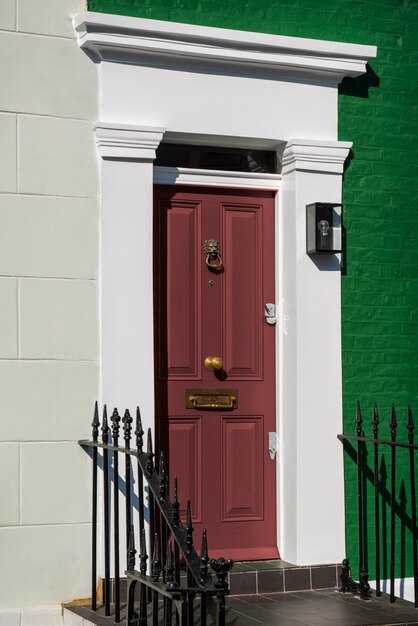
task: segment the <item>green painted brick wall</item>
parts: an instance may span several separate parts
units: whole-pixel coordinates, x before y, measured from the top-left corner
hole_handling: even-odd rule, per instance
[[[225,0],[89,0],[89,10],[95,11],[270,33],[378,45],[378,54],[365,77],[346,79],[340,87],[339,104],[339,139],[354,141],[353,152],[344,177],[344,220],[346,232],[346,253],[342,281],[343,385],[345,432],[354,432],[355,401],[360,398],[366,423],[365,432],[372,433],[369,425],[374,398],[378,401],[381,420],[381,434],[387,437],[390,406],[395,401],[398,410],[399,438],[406,438],[405,422],[407,405],[411,403],[418,417],[417,387],[418,375],[418,156],[418,0]],[[410,504],[407,457],[403,452],[399,456],[397,534],[397,576],[411,575],[410,542]],[[355,464],[347,453],[345,461],[347,553],[355,570],[357,566],[356,540],[357,536],[356,483]],[[373,577],[374,542],[372,488],[369,480],[366,489],[368,511],[369,565]],[[389,484],[390,457],[380,457],[382,494]],[[385,527],[382,532],[383,550],[383,574],[388,575],[388,550],[389,530]],[[382,519],[389,519],[389,505],[383,496],[381,506]],[[367,462],[371,464],[372,450],[368,449]]]

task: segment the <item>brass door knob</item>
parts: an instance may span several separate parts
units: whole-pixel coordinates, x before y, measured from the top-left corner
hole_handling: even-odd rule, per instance
[[[209,356],[205,358],[204,364],[207,370],[210,371],[221,370],[223,367],[223,361],[221,357],[215,356]]]

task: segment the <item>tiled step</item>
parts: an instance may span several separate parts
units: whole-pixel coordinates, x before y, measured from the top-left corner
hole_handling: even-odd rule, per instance
[[[234,596],[252,594],[281,593],[285,592],[304,591],[339,587],[340,564],[313,566],[296,566],[280,559],[267,561],[258,561],[236,562],[232,570],[229,574],[230,595]],[[122,578],[120,584],[120,595],[121,599],[126,599],[126,578]],[[111,578],[110,595],[111,602],[114,601],[113,589],[115,583]]]
[[[260,594],[302,591],[337,587],[339,583],[340,564],[298,567],[280,559],[269,561],[252,561],[236,563],[229,577],[231,596],[251,594]]]

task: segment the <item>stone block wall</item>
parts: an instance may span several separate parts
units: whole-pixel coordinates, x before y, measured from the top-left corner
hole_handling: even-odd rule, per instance
[[[99,236],[98,170],[92,125],[97,109],[97,79],[94,64],[79,50],[74,40],[70,14],[87,8],[84,0],[1,0],[0,5],[0,301],[0,521],[0,624],[10,624],[54,626],[61,623],[59,602],[89,596],[90,510],[87,455],[76,445],[78,439],[89,435],[89,417],[99,392],[98,298],[97,293]],[[38,604],[52,607],[39,614]]]

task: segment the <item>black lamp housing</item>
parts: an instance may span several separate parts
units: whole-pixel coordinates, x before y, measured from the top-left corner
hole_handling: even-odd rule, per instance
[[[333,254],[341,252],[341,218],[342,208],[341,204],[317,202],[306,206],[306,230],[307,254],[313,255],[314,254]]]

